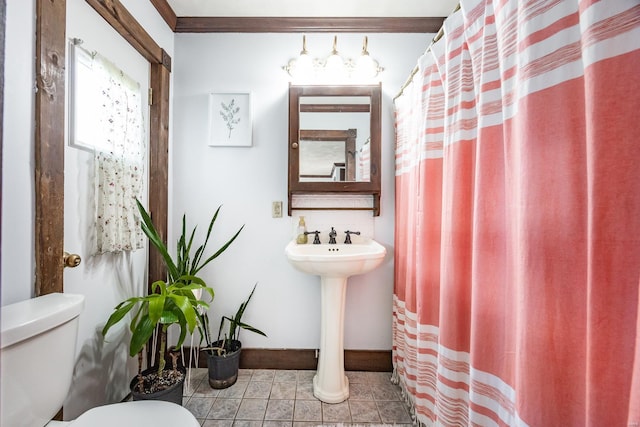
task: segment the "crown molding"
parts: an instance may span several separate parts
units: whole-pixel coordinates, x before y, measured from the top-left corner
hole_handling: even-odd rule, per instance
[[[347,32],[362,33],[437,33],[444,21],[445,17],[177,17],[167,0],[150,0],[153,5],[172,31],[179,33],[343,33]]]
[[[358,33],[436,33],[442,25],[445,17],[300,17],[178,17],[176,26],[174,30],[177,33],[219,33],[225,32],[250,33],[345,33],[349,32]]]

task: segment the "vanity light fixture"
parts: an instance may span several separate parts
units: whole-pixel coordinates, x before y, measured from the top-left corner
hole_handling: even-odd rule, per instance
[[[290,60],[288,64],[282,67],[291,77],[294,82],[313,83],[355,83],[353,82],[364,83],[371,82],[384,70],[375,59],[371,57],[368,51],[368,36],[364,38],[362,50],[360,57],[355,60],[341,56],[337,49],[337,36],[334,36],[333,44],[333,48],[330,55],[326,59],[312,57],[307,50],[306,41],[306,36],[303,35],[303,45],[299,56]]]
[[[380,71],[382,71],[377,62],[370,55],[367,49],[368,47],[368,37],[364,37],[362,52],[356,63],[355,72],[360,78],[366,79],[370,79],[375,78]]]
[[[334,36],[333,47],[331,54],[326,60],[324,67],[325,74],[329,80],[333,81],[339,81],[343,79],[347,73],[346,62],[340,55],[337,50],[337,36]]]
[[[294,69],[292,71],[298,76],[302,76],[309,75],[313,74],[314,70],[313,58],[309,54],[307,50],[306,43],[306,36],[303,35],[303,47],[297,60],[294,65]]]

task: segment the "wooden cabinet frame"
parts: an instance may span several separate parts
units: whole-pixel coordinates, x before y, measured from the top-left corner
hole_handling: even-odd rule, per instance
[[[371,195],[373,199],[373,208],[367,208],[323,208],[304,207],[305,210],[360,210],[364,209],[372,210],[375,217],[380,215],[381,175],[381,84],[376,85],[343,86],[298,85],[291,85],[289,89],[289,97],[288,180],[288,214],[292,216],[292,210],[299,209],[292,205],[293,196],[297,194],[362,194]],[[304,96],[318,97],[331,96],[357,97],[366,96],[370,98],[370,180],[366,182],[345,181],[327,182],[305,182],[299,180],[299,162],[300,120],[299,113],[301,106],[299,99]],[[314,107],[306,106],[307,110]]]

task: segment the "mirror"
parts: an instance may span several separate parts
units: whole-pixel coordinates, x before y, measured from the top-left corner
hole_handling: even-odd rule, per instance
[[[370,138],[370,101],[368,96],[350,97],[329,96],[323,97],[301,96],[299,107],[299,140],[300,144],[299,161],[299,179],[307,181],[327,181],[326,174],[332,171],[335,163],[342,163],[344,173],[340,176],[331,176],[332,181],[368,181],[370,166],[368,162],[368,145]],[[316,172],[314,176],[310,177],[308,172]]]
[[[381,94],[381,85],[345,86],[301,86],[291,85],[289,92],[289,215],[292,209],[291,202],[292,194],[336,193],[371,194],[374,199],[373,207],[374,215],[379,215],[380,178],[379,169],[380,158]]]
[[[300,129],[299,134],[299,181],[311,182],[357,181],[363,179],[363,172],[364,166],[356,172],[356,157],[361,160],[360,152],[357,148],[357,129],[337,130],[326,130]]]

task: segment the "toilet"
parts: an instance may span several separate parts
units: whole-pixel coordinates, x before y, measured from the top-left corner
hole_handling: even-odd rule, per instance
[[[0,307],[0,334],[0,426],[51,427],[129,427],[145,425],[195,427],[200,425],[193,415],[183,407],[172,403],[160,401],[143,401],[116,403],[91,409],[73,421],[50,421],[61,408],[70,387],[75,361],[75,350],[78,327],[78,318],[84,306],[84,295],[55,293]]]

